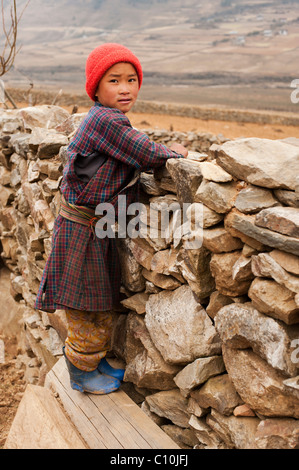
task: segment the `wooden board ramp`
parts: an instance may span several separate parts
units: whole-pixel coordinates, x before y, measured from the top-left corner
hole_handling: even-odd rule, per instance
[[[73,425],[66,415],[51,391],[43,387],[29,384],[26,389],[21,401],[5,442],[4,449],[87,449],[86,445]]]
[[[38,400],[40,404],[45,397],[46,392],[51,394],[52,400],[58,401],[54,394],[58,396],[63,409],[60,423],[57,406],[55,418],[58,429],[63,428],[66,420],[70,427],[65,427],[68,436],[63,436],[55,429],[56,435],[52,430],[53,440],[43,438],[41,443],[37,442],[38,436],[37,428],[31,437],[34,441],[31,448],[57,448],[56,445],[63,445],[67,448],[76,448],[99,449],[180,449],[178,445],[157,425],[152,421],[128,395],[121,390],[105,395],[96,395],[84,393],[73,390],[70,386],[69,376],[64,358],[62,357],[47,374],[43,396]],[[14,431],[7,440],[8,448],[21,448],[23,438],[19,436],[15,426]],[[40,415],[38,419],[35,415],[36,423],[35,428],[43,427],[47,417],[45,410],[36,410],[36,414]],[[26,414],[26,426],[23,422],[21,427],[27,430],[26,442],[28,446],[28,430],[30,426],[30,410]],[[50,415],[52,414],[52,403],[45,401],[45,407]],[[43,435],[42,428],[39,435]],[[54,426],[53,422],[50,427]],[[21,434],[20,426],[18,427]]]

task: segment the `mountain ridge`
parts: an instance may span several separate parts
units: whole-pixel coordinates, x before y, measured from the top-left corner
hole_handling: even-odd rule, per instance
[[[258,87],[262,98],[265,91],[281,94],[286,106],[290,107],[289,92],[291,80],[298,78],[297,66],[299,59],[299,17],[298,10],[299,0],[271,0],[212,0],[207,3],[202,0],[88,0],[59,0],[31,0],[22,18],[19,30],[18,41],[22,48],[16,59],[14,71],[6,77],[13,83],[23,80],[49,85],[82,89],[86,57],[93,48],[104,42],[119,42],[130,48],[140,58],[145,76],[144,85],[159,88],[162,95],[162,87],[173,87],[173,94],[186,95],[186,99],[192,102],[192,92],[199,87],[209,87],[210,97],[218,90],[229,86],[231,92],[239,88]],[[20,11],[25,0],[18,2]]]

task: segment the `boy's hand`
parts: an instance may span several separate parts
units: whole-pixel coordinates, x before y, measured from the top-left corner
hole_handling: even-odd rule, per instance
[[[181,154],[186,158],[188,156],[188,152],[187,148],[182,145],[178,143],[173,143],[170,147],[170,149],[177,153]]]

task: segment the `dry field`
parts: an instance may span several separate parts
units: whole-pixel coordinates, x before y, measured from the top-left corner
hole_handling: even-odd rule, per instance
[[[281,139],[289,137],[295,137],[299,138],[299,126],[291,125],[264,123],[266,124],[260,124],[256,122],[243,122],[241,117],[235,121],[215,119],[203,119],[164,113],[138,112],[133,110],[128,115],[132,125],[140,129],[153,128],[183,132],[207,132],[216,135],[221,134],[225,137],[231,139],[245,137],[254,137],[274,139]],[[59,93],[50,88],[46,92],[44,89],[40,90],[35,90],[32,94],[32,100],[35,105],[46,104],[51,104],[55,99],[55,104],[64,108],[71,112],[75,104],[79,113],[87,112],[92,104],[86,94],[75,94]],[[24,107],[28,106],[28,90],[24,89],[8,89],[19,107]],[[297,113],[284,113],[268,111],[268,115],[283,116],[288,115],[297,117]],[[297,105],[293,104],[293,109],[299,109],[299,102]],[[171,107],[171,94],[168,94],[169,104]],[[160,95],[164,100],[165,104],[167,101],[165,95]],[[180,105],[176,101],[176,106],[180,111]],[[219,111],[227,108],[219,106]],[[237,109],[242,106],[233,107],[229,109]],[[182,110],[185,103],[183,100],[182,105]],[[217,116],[217,105],[215,113]],[[206,103],[198,103],[203,105]]]
[[[85,60],[89,52],[96,46],[104,42],[120,42],[131,48],[140,58],[144,72],[144,85],[141,90],[140,99],[200,105],[228,106],[235,108],[271,109],[279,111],[298,112],[290,98],[292,80],[298,78],[299,45],[299,28],[298,1],[260,0],[213,0],[207,3],[201,0],[101,0],[83,2],[66,0],[47,2],[37,0],[30,2],[22,19],[18,38],[22,48],[16,59],[15,68],[5,76],[9,86],[23,85],[28,86],[31,81],[35,87],[46,86],[72,93],[83,93]]]

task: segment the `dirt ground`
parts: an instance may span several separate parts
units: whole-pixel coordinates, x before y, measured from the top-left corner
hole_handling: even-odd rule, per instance
[[[0,335],[0,340],[2,344],[5,344],[5,363],[0,364],[0,449],[3,449],[9,430],[21,399],[25,390],[26,384],[23,378],[24,374],[24,370],[16,368],[16,359],[18,351],[18,340],[16,336],[11,337],[4,335]]]
[[[170,116],[159,114],[145,114],[130,112],[128,116],[133,126],[141,129],[150,128],[154,128],[170,130],[181,132],[204,132],[211,133],[215,135],[221,134],[225,137],[231,139],[242,137],[254,137],[274,139],[283,139],[289,137],[295,137],[299,138],[299,128],[294,126],[276,125],[261,125],[253,123],[214,121],[211,120],[207,121],[193,118],[176,116]],[[3,447],[11,425],[26,386],[23,376],[24,372],[18,368],[16,359],[18,352],[18,331],[12,331],[4,332],[0,317],[0,449],[4,448]],[[1,362],[1,345],[3,351],[3,344],[5,348],[5,360]],[[78,112],[85,112],[89,109],[79,105]],[[5,293],[1,287],[1,293],[0,297],[6,296],[6,300],[10,293]],[[71,112],[71,107],[63,106]],[[21,107],[23,103],[17,103]]]
[[[156,114],[144,114],[131,112],[128,116],[133,126],[140,128],[155,128],[185,132],[193,131],[194,132],[202,132],[211,133],[216,135],[221,134],[226,138],[233,139],[243,137],[255,137],[273,139],[283,139],[289,137],[295,137],[299,138],[299,128],[296,126],[276,125],[267,124],[263,125],[254,123],[230,122],[207,120],[202,120],[193,118],[176,116],[171,116]]]
[[[210,133],[215,135],[222,134],[225,138],[232,139],[246,137],[254,137],[272,139],[283,139],[289,137],[295,137],[299,138],[299,130],[298,126],[279,125],[250,123],[210,120],[203,120],[195,118],[171,115],[139,113],[129,112],[128,116],[132,125],[140,129],[153,128],[183,132],[201,132]],[[87,107],[79,106],[78,111],[80,113],[89,111]],[[71,113],[72,107],[64,106]]]
[[[1,265],[0,274],[0,303],[1,307],[0,312],[0,449],[2,449],[9,431],[12,422],[25,389],[24,372],[19,366],[16,356],[20,353],[19,348],[21,327],[20,320],[22,316],[22,309],[18,303],[14,300],[10,293],[10,271]]]

